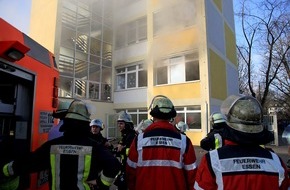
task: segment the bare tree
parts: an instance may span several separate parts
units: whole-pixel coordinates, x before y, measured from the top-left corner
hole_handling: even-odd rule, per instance
[[[289,53],[290,44],[289,43],[289,31],[290,25],[289,0],[241,0],[241,7],[237,14],[236,19],[240,19],[243,42],[238,42],[237,49],[240,57],[239,66],[240,72],[242,68],[246,68],[243,74],[246,74],[247,89],[252,96],[256,97],[260,100],[262,107],[266,103],[270,88],[279,77],[278,77],[282,70],[286,70],[287,75],[289,80],[290,73],[287,56]],[[258,54],[259,59],[256,58]]]

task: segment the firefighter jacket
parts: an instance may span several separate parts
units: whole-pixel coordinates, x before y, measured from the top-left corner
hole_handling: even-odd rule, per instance
[[[46,142],[40,147],[27,155],[20,158],[16,158],[15,160],[4,166],[3,171],[5,176],[36,172],[48,169],[50,172],[50,187],[54,190],[89,190],[90,188],[87,182],[92,180],[97,181],[101,188],[99,189],[107,189],[113,182],[121,167],[119,161],[113,156],[109,150],[102,145],[99,145],[90,138],[88,133],[80,133],[75,131],[73,132],[65,132],[63,136]]]
[[[214,190],[220,189],[227,190],[237,189],[244,190],[254,190],[258,189],[269,190],[286,190],[288,187],[288,180],[287,171],[285,165],[278,156],[277,154],[258,145],[240,145],[229,142],[226,145],[218,149],[210,151],[203,156],[199,165],[196,177],[195,189]]]
[[[196,172],[196,158],[194,148],[189,138],[177,131],[173,125],[166,121],[159,121],[152,124],[142,133],[135,138],[131,146],[128,157],[126,170],[127,172],[127,181],[129,190],[141,190],[156,189],[177,190],[175,189],[189,190],[193,189]]]
[[[207,136],[200,141],[200,147],[207,151],[219,148],[223,146],[223,139],[221,135],[223,129],[212,129],[207,135]]]
[[[123,166],[124,171],[125,170],[127,157],[128,155],[129,150],[133,140],[135,138],[136,134],[136,133],[133,129],[129,128],[126,127],[121,133],[122,133],[122,138],[120,142],[119,140],[119,144],[120,144],[124,147],[121,151],[120,153],[121,157],[121,161]]]

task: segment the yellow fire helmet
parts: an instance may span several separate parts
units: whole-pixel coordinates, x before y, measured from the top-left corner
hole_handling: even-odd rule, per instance
[[[80,100],[74,100],[70,105],[67,113],[65,117],[65,118],[69,118],[79,120],[86,121],[90,122],[90,118],[91,112],[90,113],[92,106],[90,106],[84,102]]]
[[[175,117],[176,117],[176,111],[173,104],[170,99],[165,96],[161,95],[158,95],[153,98],[149,108],[151,110],[150,113],[151,116],[154,117],[161,119],[171,119]]]

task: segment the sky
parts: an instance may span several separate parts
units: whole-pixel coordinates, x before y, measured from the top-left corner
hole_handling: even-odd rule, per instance
[[[31,0],[0,0],[0,17],[5,20],[11,24],[15,27],[23,32],[28,35],[29,31],[30,10],[31,4]]]

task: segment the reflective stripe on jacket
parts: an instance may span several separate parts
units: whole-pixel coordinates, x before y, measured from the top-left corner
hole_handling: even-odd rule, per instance
[[[145,131],[145,132],[138,135],[133,142],[130,149],[127,164],[127,176],[128,186],[130,190],[161,189],[171,190],[180,189],[193,189],[196,171],[196,158],[193,146],[190,140],[184,135],[177,132],[173,125],[168,122],[162,121],[151,124]],[[149,175],[151,180],[153,181],[147,180]]]
[[[111,153],[108,149],[92,140],[86,134],[74,135],[72,136],[64,134],[64,136],[48,141],[38,148],[35,151],[21,157],[15,159],[14,162],[11,162],[12,166],[8,167],[7,174],[12,175],[18,175],[41,171],[47,169],[51,172],[50,185],[50,189],[69,189],[90,190],[89,186],[87,182],[93,180],[98,181],[98,185],[106,186],[110,186],[121,169],[121,164]]]
[[[276,154],[265,149],[257,145],[248,146],[234,145],[227,145],[218,149],[210,151],[203,157],[197,171],[195,189],[204,189],[208,190],[215,189],[222,190],[241,189],[245,189],[249,190],[253,189],[274,190],[285,189],[289,188],[287,182],[288,178],[285,166]]]

